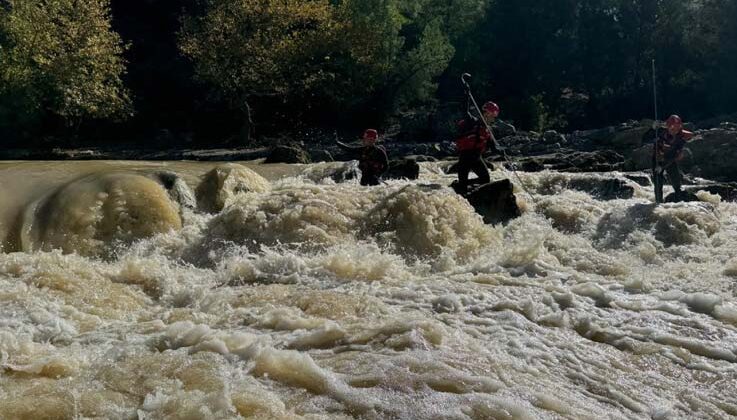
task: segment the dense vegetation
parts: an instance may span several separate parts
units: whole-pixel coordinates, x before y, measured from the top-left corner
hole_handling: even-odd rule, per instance
[[[462,97],[458,75],[470,71],[479,97],[492,98],[503,106],[503,116],[525,129],[578,129],[652,116],[651,60],[659,62],[658,86],[663,112],[679,112],[692,119],[737,111],[737,0],[344,0],[0,0],[0,142],[7,144],[34,139],[148,142],[154,137],[171,145],[194,141],[204,145],[230,141],[241,145],[259,137],[319,128],[357,130],[367,125],[385,127],[399,115],[430,116],[437,110],[457,107]]]

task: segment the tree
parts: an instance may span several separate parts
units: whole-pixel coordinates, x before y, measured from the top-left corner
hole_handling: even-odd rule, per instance
[[[203,16],[188,16],[184,20],[180,36],[180,47],[183,53],[193,61],[198,78],[212,87],[215,92],[234,107],[251,104],[257,114],[263,108],[288,106],[293,118],[318,120],[340,114],[369,114],[378,119],[389,114],[399,107],[412,105],[433,99],[435,91],[433,80],[444,71],[453,54],[453,49],[439,19],[416,23],[403,7],[405,0],[346,0],[339,2],[319,0],[212,0]]]
[[[331,41],[337,38],[339,29],[333,17],[332,7],[328,1],[276,0],[212,0],[204,16],[188,16],[184,18],[180,38],[180,50],[194,62],[196,73],[199,79],[211,86],[217,95],[230,103],[231,107],[244,109],[244,121],[250,121],[251,100],[265,100],[271,98],[284,102],[295,102],[316,92],[334,77],[326,65],[332,59],[329,48]]]
[[[53,119],[60,119],[68,125],[77,124],[86,118],[125,118],[130,112],[128,95],[121,78],[126,66],[121,56],[123,49],[119,36],[111,30],[107,0],[11,0],[5,8],[0,8],[0,126],[28,127]]]

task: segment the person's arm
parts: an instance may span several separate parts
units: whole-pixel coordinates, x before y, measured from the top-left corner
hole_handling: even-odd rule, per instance
[[[336,140],[336,144],[340,147],[345,150],[352,151],[356,151],[361,149],[363,147],[361,146],[352,146],[344,143],[338,140]]]
[[[674,159],[677,163],[683,160],[685,156],[685,148],[688,143],[694,139],[694,133],[685,130],[681,133],[680,140],[677,145],[673,148]]]

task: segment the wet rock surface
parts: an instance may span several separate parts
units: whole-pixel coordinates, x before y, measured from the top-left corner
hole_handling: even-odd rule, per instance
[[[383,178],[388,179],[400,179],[415,180],[419,178],[420,167],[417,161],[411,157],[399,160],[390,160],[388,170],[383,174]]]
[[[494,224],[505,223],[522,215],[514,192],[514,187],[510,180],[506,179],[486,184],[472,186],[467,193],[462,194],[479,214],[483,217],[484,222],[488,224]],[[451,186],[456,192],[460,194],[460,190],[456,181]]]
[[[301,146],[295,145],[278,145],[273,148],[266,158],[265,163],[277,163],[300,164],[306,164],[311,162],[310,156]]]

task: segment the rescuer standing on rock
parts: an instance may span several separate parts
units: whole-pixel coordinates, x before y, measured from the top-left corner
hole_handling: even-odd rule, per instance
[[[488,169],[483,159],[483,154],[486,150],[488,145],[491,145],[492,150],[497,151],[491,139],[491,134],[482,120],[474,116],[470,107],[470,98],[467,94],[468,99],[466,117],[458,122],[459,134],[456,140],[456,147],[459,153],[458,172],[458,184],[459,192],[463,194],[467,192],[469,182],[468,179],[470,172],[474,172],[478,178],[477,183],[486,184],[490,182]],[[500,112],[499,106],[492,102],[487,102],[482,107],[483,115],[488,124],[493,124]]]
[[[686,145],[694,136],[692,132],[684,130],[682,119],[677,115],[671,115],[666,121],[666,129],[659,132],[655,141],[655,149],[653,167],[655,168],[653,178],[655,193],[656,203],[663,203],[663,187],[665,183],[665,175],[666,173],[675,191],[676,199],[682,194],[682,174],[678,163],[684,159],[684,149]]]

